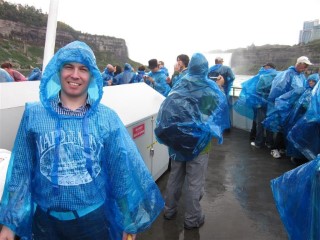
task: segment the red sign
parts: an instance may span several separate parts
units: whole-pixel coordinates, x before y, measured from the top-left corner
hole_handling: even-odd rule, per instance
[[[145,125],[144,123],[139,125],[135,127],[134,127],[132,131],[133,131],[133,139],[137,138],[138,137],[139,137],[145,133]]]

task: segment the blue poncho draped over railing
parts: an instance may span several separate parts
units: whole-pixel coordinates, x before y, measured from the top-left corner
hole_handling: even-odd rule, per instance
[[[296,123],[289,132],[287,137],[289,142],[293,144],[295,148],[299,150],[307,159],[311,160],[315,158],[320,152],[320,107],[319,109],[320,103],[320,86],[318,82],[311,92],[311,98],[310,103],[306,112]]]
[[[263,67],[259,70],[258,74],[251,78],[241,84],[242,88],[239,97],[233,106],[234,110],[241,115],[246,117],[250,119],[254,119],[254,109],[267,105],[267,97],[269,93],[271,86],[272,81],[277,73],[276,69],[264,69]]]
[[[294,169],[271,181],[271,186],[275,202],[282,221],[287,231],[290,240],[295,240],[320,239],[320,159],[320,155],[314,160],[302,165]]]
[[[230,127],[229,119],[229,115],[226,97],[223,92],[219,89],[216,83],[207,78],[208,68],[208,62],[202,54],[196,52],[192,57],[188,67],[188,72],[173,88],[161,106],[157,117],[156,124],[155,133],[158,141],[166,145],[173,150],[174,154],[170,157],[180,161],[186,161],[191,160],[197,156],[207,145],[213,137],[218,138],[220,143],[222,143],[222,134],[223,130]]]

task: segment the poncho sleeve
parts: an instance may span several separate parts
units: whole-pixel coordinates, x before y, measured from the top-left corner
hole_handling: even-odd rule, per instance
[[[0,223],[7,226],[23,239],[31,239],[31,229],[33,210],[33,206],[31,198],[31,178],[33,170],[33,166],[34,152],[35,148],[32,144],[31,137],[28,133],[28,123],[29,119],[27,106],[26,104],[26,109],[23,115],[18,131],[11,156],[6,178],[6,181],[3,195],[1,200],[0,209]]]
[[[314,160],[285,173],[281,176],[271,181],[271,186],[275,202],[282,221],[287,231],[289,238],[294,240],[307,239],[320,239],[320,230],[319,226],[320,222],[319,200],[320,194],[320,177],[319,171],[320,163],[319,165],[320,158],[319,157]]]
[[[107,186],[107,190],[110,194],[106,205],[110,206],[109,210],[112,217],[113,231],[118,233],[122,230],[129,233],[137,233],[143,231],[148,228],[157,217],[164,207],[164,202],[161,193],[153,179],[138,150],[125,127],[121,122],[116,113],[111,121],[113,129],[107,140],[107,144],[111,144],[106,156],[107,161],[106,166],[109,180]]]

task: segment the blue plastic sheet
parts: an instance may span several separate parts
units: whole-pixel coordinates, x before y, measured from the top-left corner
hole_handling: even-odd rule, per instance
[[[259,70],[258,74],[251,78],[241,84],[242,88],[239,97],[233,106],[234,110],[241,115],[246,117],[250,119],[254,119],[254,109],[262,107],[267,105],[267,97],[269,93],[271,86],[272,81],[275,76],[277,72],[275,69],[264,69],[263,67]]]
[[[311,98],[310,103],[306,112],[295,124],[289,132],[287,137],[289,142],[293,144],[295,148],[299,150],[307,159],[311,160],[315,158],[320,152],[320,107],[319,109],[320,103],[320,86],[318,82],[311,92]]]
[[[320,158],[319,156],[314,160],[302,165],[290,171],[275,179],[271,180],[271,186],[275,202],[282,221],[288,234],[290,240],[309,240],[313,239],[316,240],[320,239],[320,208],[319,210],[320,202]]]
[[[292,108],[295,102],[305,90],[307,81],[304,73],[297,72],[293,65],[286,70],[277,74],[272,83],[271,89],[268,98],[267,116],[263,123],[264,127],[269,130],[273,132],[282,132],[285,130],[283,128],[285,120]]]

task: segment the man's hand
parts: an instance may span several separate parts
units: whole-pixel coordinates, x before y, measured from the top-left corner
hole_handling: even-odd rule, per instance
[[[0,234],[0,240],[14,240],[14,236],[15,236],[14,232],[12,230],[5,226],[3,226],[1,231]]]
[[[123,235],[122,240],[135,240],[136,238],[136,234],[131,234],[124,232],[123,231]]]
[[[219,86],[223,86],[225,81],[223,76],[221,75],[220,74],[217,78],[216,82],[218,85]]]

